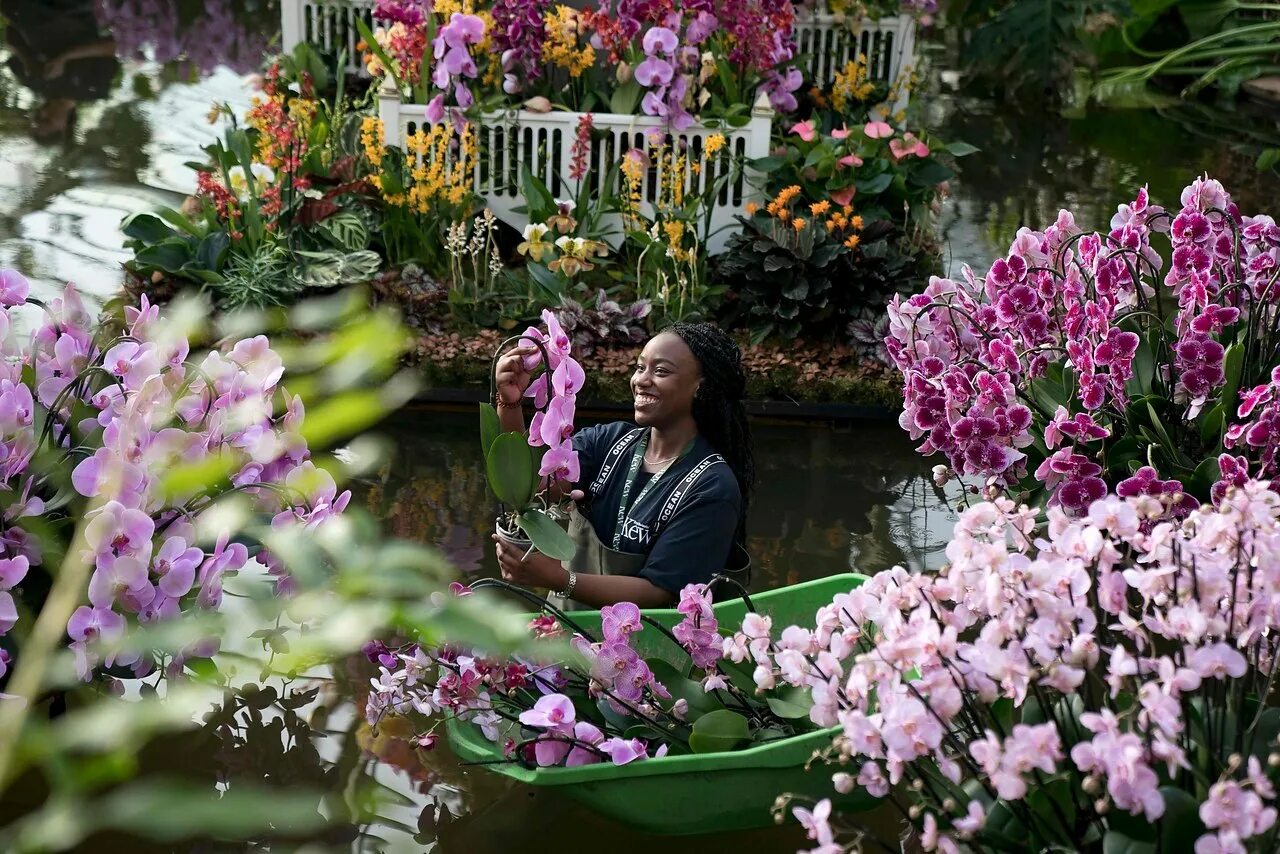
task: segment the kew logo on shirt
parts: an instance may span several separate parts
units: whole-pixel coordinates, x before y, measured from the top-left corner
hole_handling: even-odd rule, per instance
[[[629,518],[624,521],[622,532],[622,539],[635,542],[642,546],[647,546],[651,539],[651,532],[648,526],[640,523]]]

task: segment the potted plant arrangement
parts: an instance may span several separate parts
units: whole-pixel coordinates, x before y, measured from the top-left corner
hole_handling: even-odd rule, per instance
[[[965,475],[983,480],[991,490],[1013,489],[1035,504],[1044,493],[1048,504],[1078,515],[1113,487],[1120,495],[1178,495],[1181,499],[1170,511],[1183,517],[1201,501],[1220,500],[1226,489],[1251,477],[1274,478],[1280,433],[1272,429],[1280,401],[1280,342],[1275,309],[1280,230],[1269,215],[1244,216],[1218,181],[1205,177],[1184,188],[1179,210],[1166,212],[1141,190],[1133,202],[1120,206],[1106,233],[1083,231],[1068,210],[1042,232],[1022,227],[1005,258],[997,259],[983,278],[966,269],[959,281],[933,277],[925,292],[891,302],[886,346],[903,379],[904,411],[899,421],[926,454],[942,453],[949,460],[938,476]]]
[[[594,612],[563,613],[524,590],[493,579],[454,589],[460,596],[485,587],[499,587],[539,606],[528,622],[533,639],[525,653],[506,658],[480,649],[431,648],[415,644],[370,650],[380,667],[365,712],[374,727],[389,715],[423,715],[415,743],[426,750],[434,746],[442,728],[458,757],[532,785],[555,786],[608,816],[656,833],[699,833],[767,825],[779,785],[810,794],[828,788],[830,778],[805,773],[806,762],[834,736],[830,721],[816,715],[806,689],[785,683],[757,664],[776,654],[800,667],[831,673],[843,665],[827,651],[812,656],[815,632],[794,629],[774,643],[770,627],[800,620],[837,594],[855,589],[866,579],[848,573],[713,605],[710,585],[690,584],[681,592],[677,609],[643,611],[626,601]],[[859,791],[841,803],[852,810],[869,800]],[[732,797],[706,797],[707,786],[734,792]]]
[[[495,403],[481,403],[481,443],[489,485],[505,508],[496,520],[495,531],[502,540],[529,551],[535,549],[559,561],[572,559],[576,545],[558,522],[567,517],[568,487],[579,479],[579,462],[571,440],[578,391],[586,378],[582,368],[571,356],[571,341],[550,309],[541,312],[546,331],[531,327],[501,343],[495,352],[490,370],[492,400],[497,401],[494,374],[498,357],[513,342],[530,341],[537,351],[525,357],[527,369],[537,372],[525,395],[532,398],[536,410],[526,434],[502,431]]]

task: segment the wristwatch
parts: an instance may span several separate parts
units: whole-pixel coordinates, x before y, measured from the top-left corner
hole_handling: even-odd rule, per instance
[[[565,600],[571,599],[576,587],[577,573],[573,570],[565,567],[568,574],[568,579],[564,590],[555,592],[555,595]]]

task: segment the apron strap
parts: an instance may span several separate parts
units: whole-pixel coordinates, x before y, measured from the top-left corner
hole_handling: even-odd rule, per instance
[[[607,452],[597,476],[591,483],[587,492],[589,496],[598,494],[613,472],[617,467],[623,455],[640,436],[643,432],[643,428],[636,428],[620,437]]]
[[[651,527],[652,536],[656,539],[659,532],[671,519],[675,514],[685,498],[702,475],[713,466],[719,464],[727,464],[722,455],[716,453],[708,456],[698,463],[680,482],[672,492],[663,506],[656,521]]]

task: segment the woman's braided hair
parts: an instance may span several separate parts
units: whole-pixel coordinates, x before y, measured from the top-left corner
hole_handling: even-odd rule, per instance
[[[700,364],[703,378],[693,401],[692,412],[699,431],[725,459],[737,480],[743,500],[743,521],[750,501],[755,477],[751,433],[743,400],[746,382],[739,346],[732,337],[714,324],[678,322],[663,330],[681,337]],[[739,540],[744,535],[745,527],[739,524]]]

